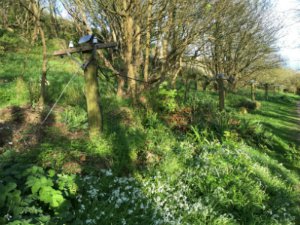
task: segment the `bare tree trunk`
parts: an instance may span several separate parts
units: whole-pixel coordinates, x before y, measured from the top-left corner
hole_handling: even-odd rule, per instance
[[[265,99],[268,100],[269,96],[269,85],[267,82],[265,85],[264,83],[265,91]]]
[[[128,78],[128,90],[132,98],[133,97],[134,99],[136,89],[135,72],[133,62],[133,19],[131,16],[127,16],[124,22],[125,22],[125,26],[124,26],[127,32],[125,33],[126,39],[125,37],[126,42],[125,57],[126,71]]]
[[[171,84],[173,87],[174,89],[175,87],[177,78],[182,68],[182,57],[179,58],[179,63],[178,67],[174,73]]]
[[[53,36],[57,38],[59,33],[59,24],[58,24],[55,10],[56,0],[49,0],[49,10],[51,22],[53,24],[51,24],[53,28],[54,28],[52,32],[53,32]]]
[[[118,77],[118,81],[117,94],[118,97],[122,97],[124,96],[124,92],[125,80],[123,77]]]
[[[139,25],[137,23],[135,26],[135,35],[134,44],[133,49],[134,47],[134,53],[133,57],[134,61],[133,66],[134,64],[134,74],[135,78],[139,78],[140,73],[140,69],[142,61],[142,57],[141,40],[141,29]],[[138,89],[137,83],[135,80],[135,85],[134,90],[135,92],[133,97],[135,101],[136,99],[136,93]]]
[[[41,86],[41,93],[39,102],[42,107],[45,105],[46,97],[46,86],[47,68],[47,48],[46,41],[43,29],[42,28],[40,24],[39,26],[40,30],[40,34],[42,42],[43,48],[43,58],[42,69]]]
[[[218,78],[220,79],[217,79],[218,84],[219,98],[219,109],[220,111],[224,111],[225,107],[225,95],[224,80],[223,78]]]
[[[188,98],[190,86],[190,82],[188,78],[186,78],[185,83],[185,87],[184,98],[184,102],[186,102]]]
[[[207,86],[211,83],[208,81],[204,81],[202,84],[202,90],[205,92],[207,90]]]
[[[147,17],[146,34],[146,39],[145,52],[144,69],[144,81],[146,82],[148,81],[149,65],[150,50],[151,46],[150,44],[151,40],[151,28],[152,12],[153,0],[148,0]]]

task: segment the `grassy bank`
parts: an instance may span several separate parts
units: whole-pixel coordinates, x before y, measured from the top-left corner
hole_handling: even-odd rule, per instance
[[[299,143],[297,137],[299,119],[296,114],[296,103],[300,100],[298,96],[282,93],[270,93],[269,101],[263,100],[263,91],[258,91],[257,99],[261,104],[260,108],[241,110],[241,106],[249,103],[249,90],[242,90],[237,93],[227,95],[227,112],[218,113],[217,102],[217,93],[211,92],[191,91],[187,97],[182,89],[174,90],[163,84],[152,92],[144,94],[148,97],[147,107],[133,105],[129,100],[116,98],[112,91],[114,87],[108,82],[101,84],[101,103],[103,107],[104,127],[103,136],[89,142],[87,135],[87,119],[83,88],[82,77],[78,77],[71,85],[48,121],[41,129],[39,125],[44,113],[23,104],[35,105],[37,99],[32,97],[32,78],[38,88],[40,60],[37,56],[40,49],[36,49],[26,56],[30,59],[21,80],[20,75],[25,57],[20,51],[17,55],[10,53],[2,64],[0,78],[6,81],[0,84],[1,100],[1,115],[0,182],[0,224],[174,224],[299,224],[300,211],[299,206]],[[50,62],[48,96],[50,104],[55,100],[76,67],[67,59],[54,59]]]

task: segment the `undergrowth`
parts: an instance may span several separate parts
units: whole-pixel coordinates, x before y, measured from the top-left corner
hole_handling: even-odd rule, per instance
[[[78,77],[72,83],[59,103],[63,111],[56,112],[53,123],[61,122],[68,130],[64,132],[54,126],[45,127],[42,135],[37,144],[20,152],[11,145],[1,149],[0,160],[0,224],[79,224],[210,224],[271,224],[299,224],[299,173],[300,165],[299,144],[295,138],[298,131],[298,118],[293,112],[299,97],[282,93],[270,94],[269,101],[264,100],[263,91],[257,91],[256,102],[249,101],[250,94],[246,91],[228,93],[226,101],[226,111],[218,112],[217,94],[213,92],[188,91],[182,89],[174,90],[165,82],[145,95],[148,101],[142,106],[137,106],[127,99],[120,99],[113,96],[114,86],[112,81],[100,82],[102,114],[104,124],[102,136],[87,142],[87,118],[82,77]],[[0,82],[1,108],[8,106],[30,104],[34,106],[38,100],[40,67],[34,65],[41,63],[38,48],[34,48],[27,56],[27,65],[19,53],[10,52],[1,64],[0,71],[1,78]],[[65,84],[77,69],[67,59],[59,60],[51,60],[47,86],[48,102],[52,103],[56,100]],[[55,48],[55,43],[51,43],[50,49]],[[75,134],[79,134],[79,138],[70,137]],[[241,113],[240,107],[247,109]]]

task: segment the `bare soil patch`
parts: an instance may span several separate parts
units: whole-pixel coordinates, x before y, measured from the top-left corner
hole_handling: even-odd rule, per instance
[[[20,106],[13,106],[0,110],[0,153],[2,148],[12,147],[18,150],[22,150],[31,146],[34,146],[38,144],[40,139],[45,135],[45,129],[52,127],[57,128],[60,134],[72,139],[82,138],[84,136],[84,132],[69,132],[65,124],[59,122],[59,112],[63,111],[63,108],[56,108],[43,125],[42,126],[42,122],[48,112],[42,110],[38,108],[33,108],[29,105],[18,107]]]

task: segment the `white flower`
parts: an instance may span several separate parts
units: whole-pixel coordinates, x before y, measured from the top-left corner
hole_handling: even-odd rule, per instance
[[[86,222],[86,224],[95,224],[95,220],[91,219],[87,219]]]
[[[3,217],[9,221],[13,218],[12,217],[10,214],[7,214]]]
[[[106,170],[105,173],[106,176],[112,176],[113,175],[111,170]]]

